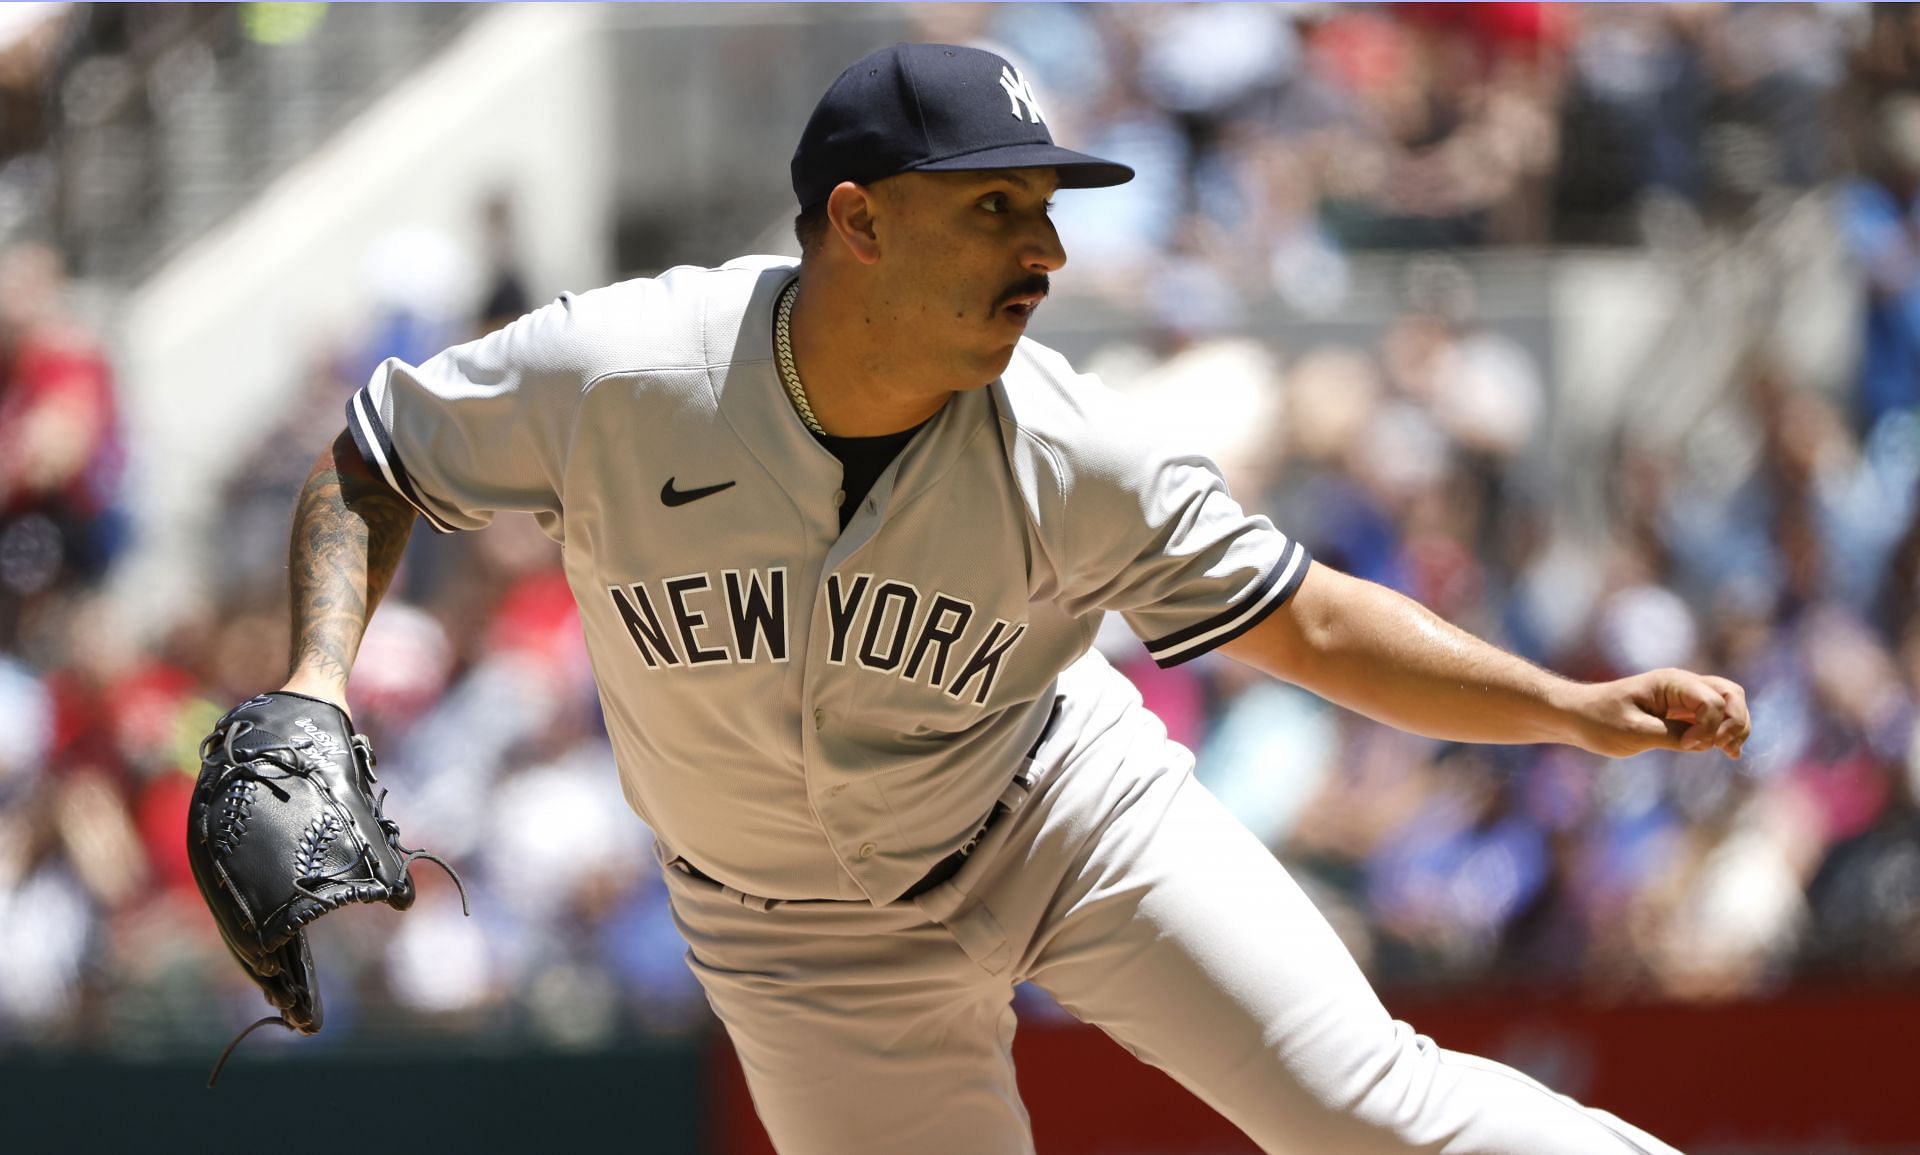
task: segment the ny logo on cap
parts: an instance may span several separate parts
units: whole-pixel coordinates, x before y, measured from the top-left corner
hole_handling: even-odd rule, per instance
[[[1009,65],[1004,65],[998,82],[1010,98],[1010,114],[1018,119],[1022,114],[1022,105],[1032,124],[1039,124],[1044,121],[1036,98],[1028,82]]]

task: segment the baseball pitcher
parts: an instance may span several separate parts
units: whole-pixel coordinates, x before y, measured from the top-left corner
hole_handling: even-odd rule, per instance
[[[652,828],[690,964],[739,1052],[760,1118],[789,1155],[1032,1152],[1011,1059],[1014,985],[1029,981],[1178,1080],[1271,1152],[1650,1155],[1670,1146],[1498,1064],[1443,1050],[1387,1014],[1352,959],[1280,864],[1191,775],[1192,760],[1090,645],[1104,613],[1119,613],[1163,666],[1218,651],[1385,723],[1452,742],[1567,743],[1615,757],[1655,748],[1739,752],[1750,726],[1742,689],[1725,679],[1668,668],[1600,685],[1566,681],[1479,641],[1397,594],[1313,563],[1300,541],[1236,504],[1210,461],[1163,444],[1100,384],[1022,334],[1067,258],[1047,212],[1054,189],[1119,185],[1131,169],[1054,145],[1030,78],[993,53],[931,43],[878,50],[847,69],[820,100],[790,163],[803,259],[747,258],[573,294],[419,366],[388,360],[347,406],[347,429],[315,466],[293,518],[296,651],[279,727],[210,742],[202,848],[216,911],[248,887],[228,884],[271,810],[333,757],[339,794],[372,770],[344,729],[324,747],[292,718],[341,711],[354,654],[417,516],[440,532],[481,529],[500,510],[530,511],[564,550],[627,800]],[[407,857],[371,806],[337,820],[376,849],[368,882],[340,881],[325,853],[289,887],[401,903]],[[267,950],[234,913],[236,951],[298,1027],[318,1026],[299,929]],[[257,779],[244,832],[221,826],[222,799]],[[331,829],[326,810],[278,824],[284,842]]]

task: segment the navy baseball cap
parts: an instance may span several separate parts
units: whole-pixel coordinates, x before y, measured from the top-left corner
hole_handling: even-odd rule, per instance
[[[1116,186],[1133,178],[1132,168],[1054,145],[1031,87],[1012,64],[992,52],[955,45],[901,43],[869,54],[845,70],[821,98],[803,132],[791,163],[792,186],[803,210],[823,202],[841,180],[865,184],[905,171],[945,171],[1045,167],[1057,169],[1061,188],[1084,188]]]

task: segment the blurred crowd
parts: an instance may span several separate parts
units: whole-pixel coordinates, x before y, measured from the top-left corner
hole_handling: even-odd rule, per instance
[[[1684,243],[1706,231],[1738,223],[1771,199],[1812,188],[1861,145],[1848,130],[1891,89],[1913,85],[1916,34],[1905,6],[1850,4],[1573,5],[1526,3],[1258,5],[927,5],[915,11],[925,38],[978,40],[1028,64],[1040,78],[1057,135],[1133,165],[1140,176],[1121,189],[1061,194],[1078,289],[1213,301],[1271,291],[1308,316],[1339,309],[1352,251],[1491,244]]]
[[[1468,747],[1415,738],[1366,721],[1218,656],[1163,672],[1122,635],[1105,640],[1178,739],[1198,752],[1198,775],[1295,870],[1376,980],[1389,987],[1489,984],[1579,988],[1620,997],[1726,998],[1763,995],[1795,980],[1911,975],[1920,970],[1920,826],[1920,407],[1893,408],[1863,429],[1838,399],[1785,380],[1778,366],[1757,358],[1739,374],[1722,419],[1666,453],[1620,438],[1602,484],[1613,530],[1599,539],[1573,529],[1546,501],[1557,464],[1544,448],[1542,379],[1523,348],[1496,333],[1462,326],[1445,296],[1401,315],[1373,345],[1329,343],[1305,351],[1271,376],[1267,404],[1244,409],[1253,426],[1214,438],[1234,490],[1309,544],[1320,562],[1403,590],[1450,619],[1543,665],[1591,682],[1668,665],[1719,672],[1747,687],[1756,727],[1742,758],[1658,752],[1613,762],[1565,747]],[[1130,385],[1154,399],[1194,395],[1226,364],[1257,378],[1262,351],[1209,341],[1148,366]]]
[[[1611,763],[1560,747],[1465,748],[1389,732],[1219,658],[1159,671],[1121,628],[1100,642],[1198,759],[1198,773],[1289,865],[1382,985],[1535,985],[1622,997],[1760,996],[1787,983],[1920,974],[1920,17],[1907,7],[1719,6],[1665,8],[1473,5],[941,8],[923,13],[924,35],[1002,44],[1046,77],[1058,136],[1136,165],[1140,179],[1077,204],[1062,288],[1164,299],[1163,332],[1109,343],[1088,365],[1167,415],[1168,435],[1210,445],[1243,501],[1307,543],[1321,562],[1401,589],[1483,636],[1580,679],[1677,664],[1722,672],[1747,686],[1757,727],[1742,759],[1657,753]],[[467,277],[467,312],[421,313],[418,291],[376,297],[373,325],[314,361],[302,396],[227,484],[201,602],[163,623],[127,621],[108,590],[131,531],[120,511],[122,439],[111,358],[69,311],[60,254],[22,242],[0,254],[0,1047],[54,1043],[136,1049],[215,1041],[260,1012],[259,996],[225,954],[186,869],[183,832],[200,737],[227,706],[283,679],[287,657],[286,520],[309,463],[340,428],[343,401],[384,355],[420,360],[528,308],[508,203],[485,205],[489,250],[462,261],[431,255],[414,236],[386,264]],[[706,1021],[641,826],[622,799],[558,552],[527,518],[505,517],[479,535],[417,533],[356,665],[351,697],[407,839],[457,863],[474,901],[471,920],[436,871],[407,915],[368,907],[314,926],[329,1028],[311,1046],[443,1031],[589,1048],[630,1032],[694,1030]],[[1605,533],[1571,533],[1555,502],[1566,466],[1543,448],[1556,386],[1538,354],[1477,316],[1471,272],[1442,258],[1410,259],[1403,308],[1376,333],[1289,349],[1235,331],[1233,301],[1274,292],[1306,314],[1335,311],[1355,251],[1461,245],[1654,244],[1741,225],[1772,198],[1821,197],[1866,304],[1851,387],[1824,392],[1756,347],[1697,438],[1616,438],[1604,478]]]

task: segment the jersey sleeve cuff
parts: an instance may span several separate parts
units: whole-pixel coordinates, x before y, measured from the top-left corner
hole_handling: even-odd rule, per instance
[[[403,465],[367,385],[356,391],[346,406],[348,430],[364,460],[385,483],[411,505],[436,532],[451,533],[456,529],[432,511],[422,499]]]
[[[1285,602],[1298,587],[1311,563],[1309,552],[1301,543],[1289,539],[1285,551],[1263,580],[1230,608],[1206,620],[1145,644],[1149,654],[1160,668],[1171,668],[1203,655],[1251,630]]]

